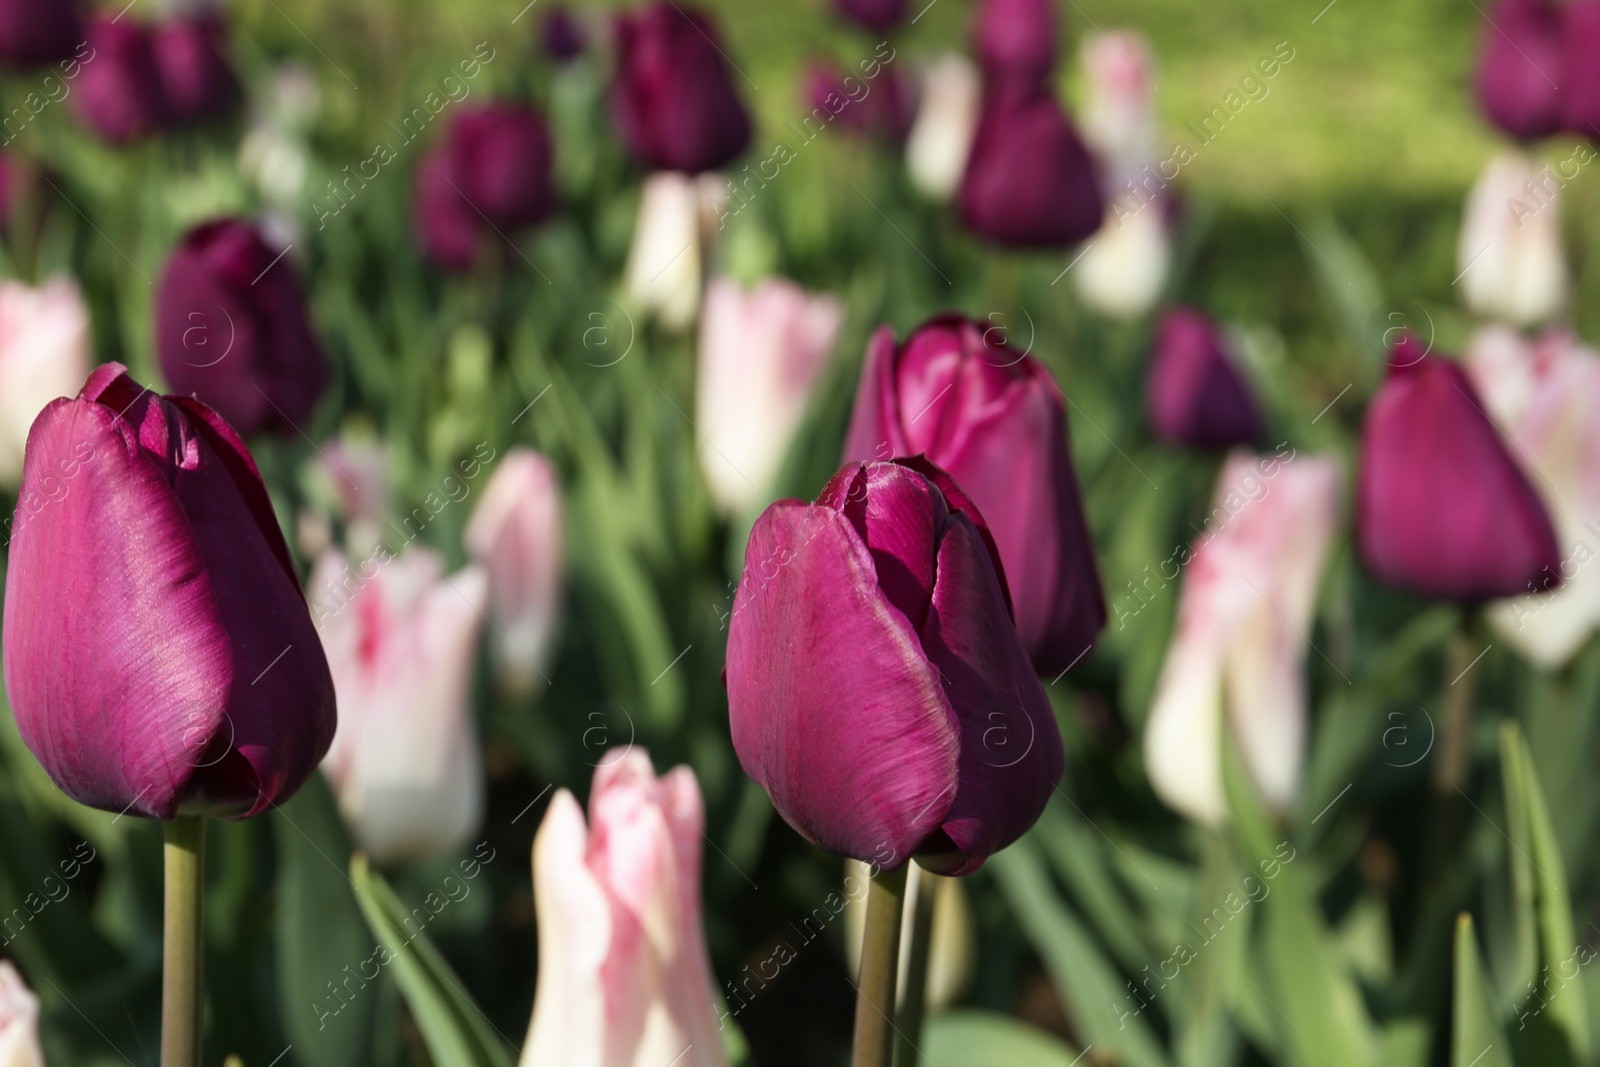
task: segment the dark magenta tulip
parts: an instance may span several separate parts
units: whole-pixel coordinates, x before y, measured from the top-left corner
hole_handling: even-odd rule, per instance
[[[1048,78],[1055,66],[1057,58],[1057,22],[1054,0],[979,0],[974,17],[973,33],[978,57],[986,75],[992,81],[1012,81],[1028,84],[1036,84]]]
[[[987,94],[957,197],[962,220],[973,231],[1003,245],[1023,247],[1067,247],[1088,238],[1100,228],[1104,218],[1104,201],[1096,164],[1048,86],[1010,87]]]
[[[636,15],[617,16],[617,66],[611,90],[611,107],[628,148],[639,163],[654,169],[694,173],[717,169],[744,150],[751,136],[750,118],[732,83],[728,61],[709,16],[674,0],[660,0]]]
[[[419,241],[427,258],[436,266],[445,270],[463,272],[471,270],[477,262],[481,233],[486,229],[480,215],[474,211],[453,182],[452,169],[447,146],[439,146],[425,154],[418,166],[413,216]]]
[[[1264,429],[1261,414],[1245,380],[1229,354],[1221,334],[1203,314],[1190,308],[1173,308],[1164,315],[1157,330],[1146,380],[1146,411],[1155,435],[1172,443],[1203,448],[1223,449],[1256,442]]]
[[[1561,557],[1552,522],[1538,496],[1489,419],[1472,385],[1456,363],[1426,354],[1417,339],[1405,335],[1392,348],[1388,378],[1371,403],[1366,416],[1355,515],[1357,545],[1369,571],[1380,580],[1432,596],[1469,603],[1539,591],[1559,584]]]
[[[68,60],[84,40],[83,30],[77,14],[77,5],[69,0],[0,0],[0,61],[13,66],[26,67]]]
[[[474,214],[490,227],[505,232],[535,224],[547,217],[554,207],[551,142],[542,117],[533,109],[521,104],[497,103],[460,111],[452,120],[445,142],[450,182],[467,201]]]
[[[915,88],[911,80],[898,70],[884,69],[870,81],[855,74],[842,75],[828,60],[816,60],[806,70],[807,107],[836,119],[844,127],[862,135],[898,143],[905,141],[915,117]]]
[[[848,464],[829,482],[814,505],[787,499],[766,509],[751,532],[731,618],[726,672],[733,743],[746,772],[767,791],[778,811],[800,834],[826,850],[894,870],[912,858],[936,873],[966,874],[1021,835],[1037,819],[1064,769],[1063,747],[1050,706],[1011,622],[999,560],[977,512],[948,475],[920,458],[889,463]]]
[[[80,116],[103,140],[119,146],[153,133],[166,121],[161,81],[148,34],[142,25],[130,18],[119,21],[100,16],[87,24],[87,42],[94,52],[83,61],[73,96]]]
[[[208,13],[196,17],[178,18],[158,25],[151,33],[151,48],[160,81],[166,121],[174,125],[188,125],[224,116],[231,112],[240,97],[239,81],[223,52],[227,32],[218,14]]]
[[[840,13],[867,29],[880,33],[891,29],[904,19],[908,8],[907,0],[835,0],[835,6]]]
[[[1084,658],[1107,619],[1104,598],[1068,446],[1062,395],[1044,366],[1006,344],[1001,327],[945,315],[921,327],[898,349],[889,328],[879,329],[870,342],[845,451],[846,460],[879,460],[921,454],[956,478],[986,518],[1010,582],[1010,595],[1022,639],[1040,673],[1054,676]]]
[[[1562,84],[1564,126],[1570,131],[1600,141],[1600,56],[1600,0],[1570,0],[1561,7],[1564,62]]]
[[[587,36],[583,27],[566,7],[556,7],[547,13],[541,25],[542,44],[546,54],[556,61],[564,63],[575,59],[582,54],[587,46]]]
[[[1562,128],[1564,74],[1561,14],[1548,0],[1500,0],[1486,13],[1475,80],[1478,99],[1483,112],[1493,123],[1516,139],[1531,140],[1551,134]],[[1584,65],[1592,64],[1593,56],[1585,56]]]
[[[308,420],[329,378],[325,358],[310,325],[301,289],[282,250],[267,245],[254,225],[239,219],[220,219],[191,230],[171,256],[159,283],[156,305],[156,349],[165,378],[174,391],[195,394],[245,434],[266,430],[294,434]]]
[[[243,818],[289,799],[317,766],[335,734],[335,699],[330,673],[267,492],[241,439],[215,412],[188,396],[162,397],[135,383],[117,363],[97,368],[76,399],[56,399],[36,419],[27,445],[18,519],[11,539],[4,605],[5,684],[21,737],[59,787],[73,799],[96,808],[168,819],[187,813]]]

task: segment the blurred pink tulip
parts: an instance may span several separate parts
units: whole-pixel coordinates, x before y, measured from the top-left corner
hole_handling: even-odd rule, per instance
[[[949,200],[955,195],[965,170],[981,112],[982,84],[978,69],[970,60],[958,53],[940,57],[929,67],[923,79],[919,105],[906,143],[906,164],[912,184],[923,193],[937,200]]]
[[[631,305],[655,316],[663,327],[672,332],[682,332],[692,325],[699,311],[703,284],[702,262],[713,227],[709,224],[721,212],[727,196],[717,175],[706,174],[696,178],[673,171],[659,171],[648,176],[643,184],[640,209],[624,274],[624,289]]]
[[[1217,825],[1227,817],[1220,770],[1224,715],[1240,746],[1246,768],[1267,804],[1280,811],[1291,807],[1299,791],[1308,717],[1304,666],[1319,582],[1338,519],[1340,468],[1332,457],[1260,457],[1241,450],[1231,454],[1223,469],[1206,535],[1194,544],[1179,605],[1177,630],[1158,681],[1146,729],[1145,758],[1152,786],[1167,804],[1196,821]]]
[[[58,397],[77,395],[90,371],[89,312],[76,282],[63,274],[36,288],[17,281],[0,282],[0,485],[15,488],[20,481],[25,444],[33,422],[47,404]]]
[[[564,564],[561,496],[558,475],[549,460],[531,450],[519,447],[508,450],[488,484],[463,534],[467,552],[486,569],[490,582],[490,609],[494,624],[491,647],[499,676],[509,692],[526,696],[542,680],[562,611],[564,591]]]
[[[1134,30],[1116,30],[1084,38],[1082,61],[1087,76],[1088,92],[1081,118],[1082,135],[1100,161],[1113,197],[1125,181],[1139,173],[1144,166],[1156,162],[1157,119],[1154,96],[1154,54],[1146,38]]]
[[[533,1017],[519,1067],[724,1067],[728,1063],[713,1002],[713,979],[702,925],[700,881],[704,807],[694,772],[681,765],[657,779],[647,753],[631,748],[609,755],[596,771],[589,803],[589,826],[577,801],[566,789],[556,792],[534,842],[533,877],[539,940],[538,976]]]
[[[44,1067],[45,1061],[37,1034],[39,1003],[37,997],[28,987],[10,961],[0,961],[0,1067]]]
[[[479,825],[484,805],[484,785],[479,746],[468,700],[477,643],[488,595],[488,576],[476,565],[445,578],[442,559],[429,549],[413,548],[396,557],[382,548],[353,568],[336,549],[324,555],[313,568],[309,597],[333,677],[339,711],[338,730],[322,765],[358,846],[382,865],[446,853],[463,845]]]
[[[701,326],[696,404],[700,463],[715,502],[729,514],[742,514],[771,502],[770,491],[793,437],[828,364],[843,317],[841,303],[834,296],[809,296],[799,286],[785,279],[770,279],[747,291],[731,278],[718,278],[708,285]]]
[[[1524,326],[1547,321],[1560,311],[1567,295],[1567,272],[1561,242],[1559,180],[1521,150],[1507,149],[1492,159],[1469,194],[1459,238],[1457,267],[1465,305],[1476,314]]]
[[[1503,327],[1486,327],[1473,338],[1467,353],[1467,372],[1550,514],[1560,547],[1562,584],[1554,591],[1502,601],[1488,608],[1489,621],[1509,644],[1541,666],[1556,667],[1568,661],[1600,623],[1600,489],[1600,390],[1600,354],[1561,331],[1553,331],[1534,343]]]

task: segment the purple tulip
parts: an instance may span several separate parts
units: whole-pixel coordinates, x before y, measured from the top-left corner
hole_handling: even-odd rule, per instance
[[[978,59],[990,81],[1008,81],[1031,85],[1042,82],[1049,77],[1056,64],[1058,31],[1054,0],[980,0],[975,13],[973,31]]]
[[[859,134],[896,143],[904,142],[915,118],[915,86],[900,70],[883,69],[875,79],[865,80],[853,75],[844,76],[827,60],[816,60],[808,67],[805,80],[808,107],[837,118],[841,125]]]
[[[447,146],[440,145],[426,153],[418,166],[414,210],[414,224],[425,255],[436,266],[445,271],[468,272],[476,265],[483,226],[482,219],[453,184],[452,169]]]
[[[551,142],[541,115],[531,107],[500,102],[458,112],[445,139],[450,180],[481,220],[496,230],[509,231],[538,223],[549,215],[554,206]]]
[[[1389,377],[1372,401],[1366,419],[1356,498],[1356,541],[1368,569],[1380,580],[1436,597],[1471,603],[1554,588],[1560,581],[1561,556],[1550,517],[1532,485],[1508,451],[1465,374],[1455,362],[1427,356],[1417,339],[1403,334],[1391,351]]]
[[[1564,59],[1562,83],[1564,110],[1564,125],[1569,131],[1600,141],[1600,65],[1594,57],[1600,56],[1600,0],[1569,0],[1561,8]]]
[[[709,15],[669,0],[659,0],[637,16],[617,16],[617,68],[611,91],[612,109],[626,144],[637,161],[650,168],[694,173],[717,169],[744,150],[751,136],[750,119],[731,82],[728,66]]]
[[[582,54],[587,46],[587,36],[582,26],[566,7],[556,7],[547,13],[542,24],[542,41],[544,50],[552,59],[563,63],[573,60]]]
[[[1042,365],[1007,346],[1001,329],[946,315],[922,326],[897,350],[892,331],[882,327],[870,342],[845,451],[846,460],[869,460],[921,454],[954,476],[987,518],[1010,581],[1010,595],[1022,639],[1040,673],[1054,676],[1085,657],[1106,620],[1106,608],[1079,491],[1069,452],[1061,392]]]
[[[835,0],[835,6],[840,13],[867,29],[879,33],[889,30],[903,20],[907,12],[907,0]]]
[[[1475,81],[1480,106],[1491,121],[1513,137],[1530,141],[1558,131],[1562,124],[1564,71],[1561,14],[1546,0],[1500,0],[1486,15]],[[1583,65],[1591,63],[1586,54]]]
[[[298,282],[282,251],[268,246],[254,226],[238,218],[211,221],[189,232],[169,259],[158,289],[156,305],[156,348],[165,378],[173,390],[198,396],[247,435],[266,429],[294,434],[309,418],[329,378],[326,361],[311,328]]]
[[[76,11],[77,5],[69,0],[0,0],[0,62],[19,67],[34,66],[66,60],[72,56],[85,37]]]
[[[1201,312],[1182,307],[1169,310],[1163,317],[1158,328],[1146,381],[1146,410],[1155,435],[1172,443],[1202,448],[1222,449],[1256,442],[1264,429],[1261,415],[1247,383],[1228,352],[1222,336]]]
[[[1095,163],[1048,86],[993,91],[986,99],[958,194],[958,205],[965,224],[973,231],[1003,245],[1027,247],[1063,247],[1078,243],[1098,231],[1104,218],[1104,201]]]
[[[207,14],[197,17],[175,19],[157,26],[151,33],[151,48],[160,81],[167,122],[174,125],[192,124],[227,115],[240,97],[240,83],[222,51],[226,30],[219,16]]]
[[[75,95],[79,115],[103,140],[119,146],[153,133],[166,121],[162,87],[150,39],[144,27],[129,18],[119,22],[98,17],[88,24],[87,39],[94,52],[82,65]]]
[[[966,874],[1021,835],[1037,819],[1063,771],[1063,749],[1052,711],[1011,622],[1001,566],[977,512],[948,475],[921,459],[847,465],[829,482],[813,506],[789,499],[768,507],[751,531],[731,619],[726,672],[733,743],[745,771],[768,792],[777,810],[801,835],[825,849],[894,870],[913,857],[935,873]]]
[[[73,799],[99,809],[171,819],[183,813],[245,818],[287,800],[313,771],[334,738],[335,702],[330,673],[267,492],[243,441],[215,412],[188,396],[161,397],[133,381],[119,364],[106,364],[93,373],[77,398],[52,401],[36,421],[28,442],[21,499],[45,501],[13,530],[4,602],[4,674],[20,735],[58,786]]]

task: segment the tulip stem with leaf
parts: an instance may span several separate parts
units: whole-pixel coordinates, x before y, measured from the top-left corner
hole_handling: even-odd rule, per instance
[[[866,922],[859,979],[853,1043],[852,1067],[890,1067],[893,1061],[895,1027],[892,1021],[896,996],[896,981],[900,955],[899,944],[908,864],[892,872],[883,871],[871,880],[868,896]]]
[[[203,1002],[203,908],[206,825],[204,816],[181,816],[164,824],[165,892],[161,1044],[160,1067],[199,1067],[201,1062]]]
[[[901,1001],[895,1017],[896,1043],[895,1062],[903,1067],[913,1067],[917,1062],[927,999],[927,976],[934,916],[934,905],[939,892],[933,875],[918,868],[909,873],[908,878],[915,880],[912,908],[911,939],[906,952],[906,987],[900,995]]]

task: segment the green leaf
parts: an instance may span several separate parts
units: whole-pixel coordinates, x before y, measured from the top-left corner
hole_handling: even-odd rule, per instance
[[[437,1067],[512,1067],[512,1058],[485,1015],[462,989],[459,980],[422,930],[406,933],[409,914],[386,882],[371,869],[364,855],[357,853],[351,860],[350,870],[361,912],[386,951],[384,965],[393,967],[395,977]]]
[[[1470,914],[1463,913],[1457,918],[1456,933],[1451,1067],[1512,1067],[1512,1062],[1496,1009],[1487,989]]]
[[[965,1010],[939,1016],[931,1020],[926,1027],[917,1062],[935,1067],[1071,1067],[1082,1057],[1059,1039],[1031,1025],[994,1013],[975,1010]]]

